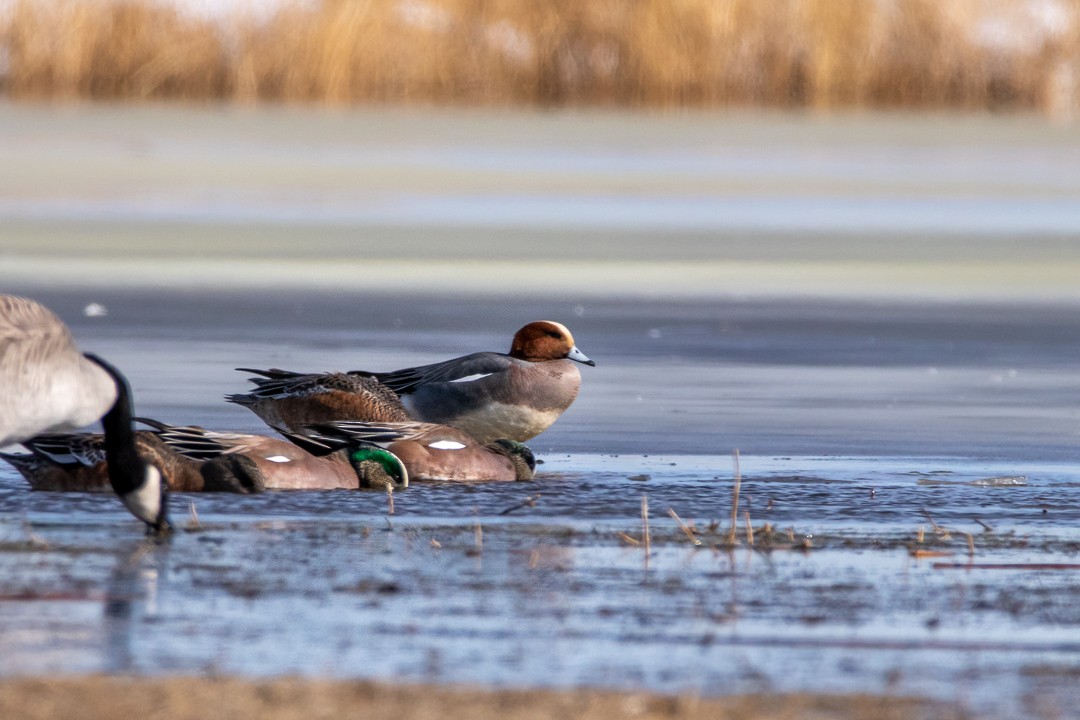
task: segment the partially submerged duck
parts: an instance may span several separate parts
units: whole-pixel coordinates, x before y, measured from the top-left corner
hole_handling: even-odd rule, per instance
[[[159,469],[167,487],[173,491],[254,493],[269,489],[314,489],[407,487],[409,475],[400,460],[381,448],[346,443],[334,450],[324,450],[321,456],[316,456],[287,441],[265,436],[215,432],[192,426],[173,426],[147,419],[139,420],[155,429],[137,432],[135,442],[140,458]],[[104,451],[105,437],[100,434],[65,434],[43,436],[26,442],[31,454],[0,454],[0,458],[12,464],[35,490],[98,491],[107,489],[108,468]]]
[[[460,430],[447,426],[424,423],[374,423],[339,421],[308,426],[303,433],[288,436],[296,443],[313,449],[320,446],[334,448],[356,443],[377,445],[391,452],[404,463],[412,480],[504,481],[524,481],[533,479],[535,471],[535,458],[531,450],[521,443],[506,438],[482,446]]]
[[[233,433],[219,433],[192,426],[178,427],[155,423],[162,441],[181,454],[203,447],[207,441],[220,445],[221,450],[202,470],[204,477],[220,484],[242,484],[264,489],[329,489],[384,488],[403,489],[409,484],[409,473],[399,458],[384,449],[361,442],[345,442],[333,448],[311,446],[313,452],[292,442],[268,436]]]

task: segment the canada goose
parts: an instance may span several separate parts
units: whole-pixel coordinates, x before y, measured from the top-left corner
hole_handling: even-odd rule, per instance
[[[0,294],[0,446],[17,443],[39,434],[73,429],[101,419],[104,431],[110,483],[128,510],[154,533],[168,532],[166,492],[159,469],[141,460],[136,451],[129,384],[118,370],[97,356],[79,352],[68,329],[56,315],[39,303],[19,296]]]

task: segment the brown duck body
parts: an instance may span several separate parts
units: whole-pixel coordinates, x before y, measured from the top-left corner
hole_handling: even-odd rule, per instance
[[[370,483],[361,478],[348,459],[348,451],[344,449],[321,456],[316,456],[290,442],[270,437],[254,435],[234,435],[234,444],[218,458],[208,463],[205,473],[226,483],[231,478],[244,478],[263,489],[292,490],[356,489],[370,487],[385,487],[386,483]]]
[[[65,435],[45,435],[25,442],[33,451],[28,454],[0,454],[0,458],[5,460],[19,471],[33,490],[52,491],[112,492],[103,447],[104,440],[101,434],[69,434]],[[221,491],[244,493],[259,489],[220,481],[203,475],[203,461],[183,456],[164,443],[156,433],[148,431],[138,431],[135,435],[136,452],[144,462],[157,468],[170,491],[183,492]],[[65,445],[69,448],[69,456],[63,459],[58,449]]]
[[[140,459],[158,469],[169,490],[181,492],[226,492],[251,493],[271,489],[353,489],[364,487],[407,487],[407,473],[396,457],[386,460],[401,473],[397,475],[382,464],[370,459],[353,466],[346,448],[318,457],[287,441],[265,436],[214,432],[195,427],[177,427],[144,419],[157,430],[136,432],[135,443]],[[26,442],[33,452],[26,454],[0,454],[0,458],[15,467],[35,490],[102,492],[111,490],[101,434],[44,435]]]
[[[340,421],[308,427],[304,433],[308,439],[333,445],[345,441],[368,443],[384,448],[399,458],[408,470],[410,480],[499,481],[530,480],[534,477],[535,461],[530,450],[519,443],[502,440],[485,446],[478,443],[470,436],[456,428],[426,423],[371,423]]]
[[[395,393],[372,378],[346,373],[323,373],[303,374],[275,369],[265,371],[241,368],[264,377],[252,380],[258,385],[256,391],[248,394],[234,394],[226,396],[227,401],[247,407],[272,428],[298,433],[306,426],[336,420],[361,420],[377,422],[407,422],[410,417]]]

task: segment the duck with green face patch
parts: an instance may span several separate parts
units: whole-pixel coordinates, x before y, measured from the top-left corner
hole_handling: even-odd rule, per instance
[[[372,423],[340,421],[308,426],[302,434],[288,435],[295,442],[314,449],[320,445],[329,450],[353,444],[373,445],[386,449],[405,466],[411,480],[503,481],[533,480],[536,460],[530,449],[521,443],[503,438],[483,446],[464,433],[451,427],[424,423]]]
[[[405,488],[408,484],[408,472],[399,459],[385,449],[359,443],[344,444],[337,449],[313,446],[317,453],[313,454],[287,441],[265,436],[208,431],[196,426],[173,426],[140,417],[141,422],[155,429],[136,433],[135,448],[143,463],[156,468],[164,489],[185,492],[216,491],[250,493],[271,489]],[[25,443],[32,453],[0,455],[24,476],[32,488],[41,490],[95,492],[110,489],[106,450],[107,436],[88,433],[42,436]]]
[[[175,427],[158,424],[161,439],[181,454],[190,453],[207,439],[221,446],[221,453],[206,462],[202,472],[208,483],[219,485],[238,485],[263,490],[364,489],[407,488],[410,476],[401,460],[385,449],[360,442],[351,442],[335,448],[309,444],[300,445],[282,439],[258,435],[213,432],[196,427]]]

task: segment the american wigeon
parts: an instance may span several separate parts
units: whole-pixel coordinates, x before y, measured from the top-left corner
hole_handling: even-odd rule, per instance
[[[425,422],[450,425],[467,433],[484,445],[503,438],[523,442],[545,430],[569,407],[578,394],[581,378],[576,363],[596,365],[576,347],[569,329],[554,321],[535,321],[516,332],[509,353],[481,352],[429,365],[382,373],[363,371],[310,375],[281,370],[244,370],[264,377],[251,379],[258,387],[252,394],[227,396],[228,400],[251,408],[272,426],[298,431],[307,424],[339,420],[390,421],[394,419],[366,414],[372,402],[368,395],[377,391],[364,380],[374,380],[398,394],[409,418]],[[362,398],[358,406],[346,404],[345,397],[357,393]]]
[[[36,435],[82,426],[100,419],[104,430],[104,450],[108,460],[110,484],[128,510],[148,526],[150,532],[162,534],[169,531],[166,489],[157,467],[141,459],[136,449],[131,417],[131,394],[127,381],[117,369],[98,357],[79,353],[67,327],[54,313],[35,301],[8,294],[0,294],[0,409],[0,447],[28,440]]]
[[[156,430],[137,432],[135,443],[141,459],[158,467],[170,491],[207,492],[216,491],[249,493],[272,489],[321,489],[393,486],[397,489],[407,487],[407,472],[399,459],[381,448],[344,443],[334,452],[326,451],[324,457],[317,457],[284,440],[256,435],[214,432],[191,426],[172,426],[152,420],[139,419]],[[0,454],[0,458],[14,466],[35,490],[78,491],[99,491],[109,489],[103,435],[85,433],[41,436],[25,442],[31,454]]]
[[[156,423],[160,439],[182,455],[205,451],[207,441],[219,445],[223,451],[204,465],[202,472],[207,481],[221,485],[240,484],[262,489],[328,489],[385,488],[403,489],[409,485],[409,473],[401,460],[385,449],[362,442],[342,442],[332,448],[312,446],[313,453],[289,441],[260,435],[212,432],[196,427],[174,427]]]
[[[351,443],[366,443],[385,448],[401,459],[413,480],[501,481],[532,480],[535,472],[535,458],[530,449],[522,443],[506,439],[500,439],[487,445],[481,445],[470,436],[452,427],[427,423],[374,423],[337,421],[306,427],[301,435],[289,437],[299,444],[311,443],[332,448]]]
[[[104,436],[99,433],[45,434],[23,442],[30,453],[0,453],[0,457],[16,468],[34,490],[53,491],[111,492]],[[158,468],[169,491],[196,492],[208,489],[200,471],[204,461],[189,458],[181,455],[168,446],[153,432],[140,430],[135,433],[136,452],[141,460]]]

